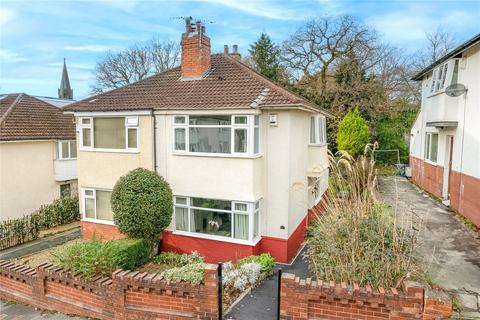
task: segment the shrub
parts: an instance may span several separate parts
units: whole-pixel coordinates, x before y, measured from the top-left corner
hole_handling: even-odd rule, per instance
[[[151,246],[146,240],[142,239],[135,239],[125,238],[127,239],[113,240],[106,243],[107,246],[110,246],[113,254],[114,260],[118,268],[121,268],[125,270],[132,270],[144,264],[149,260],[151,251]]]
[[[111,276],[112,272],[119,268],[127,269],[131,270],[143,264],[148,260],[150,252],[150,246],[145,240],[139,239],[131,239],[111,240],[103,244],[100,239],[95,239],[84,241],[80,241],[51,251],[54,262],[66,269],[76,272],[81,272],[87,280],[97,276]]]
[[[116,263],[111,251],[113,247],[104,245],[99,239],[94,239],[86,241],[74,243],[51,251],[51,254],[55,263],[66,269],[76,272],[81,272],[87,280],[92,278],[97,275],[104,276],[110,276],[112,272],[116,269]]]
[[[159,255],[153,258],[153,263],[164,264],[170,266],[176,267],[180,267],[184,266],[188,264],[194,264],[203,263],[204,261],[203,257],[199,255],[196,251],[195,251],[190,254],[180,254],[173,252],[163,252]]]
[[[240,267],[241,266],[248,263],[258,263],[261,267],[261,272],[270,272],[275,266],[275,261],[273,257],[269,254],[267,253],[263,253],[260,255],[256,256],[254,255],[246,257],[238,261],[237,265]]]
[[[234,265],[230,262],[225,264],[224,265],[223,281],[222,284],[223,286],[233,288],[241,291],[245,290],[248,286],[252,286],[256,284],[260,278],[261,270],[261,265],[255,262],[251,262],[245,263],[241,265]]]
[[[142,238],[146,239],[153,244],[157,242],[161,233],[171,223],[173,208],[173,200],[171,188],[165,180],[154,172],[143,168],[138,168],[131,171],[117,181],[112,192],[111,201],[112,209],[114,213],[114,221],[120,232],[128,235],[133,238]]]
[[[37,213],[41,216],[40,223],[42,229],[46,229],[54,227],[60,225],[67,224],[76,221],[80,219],[79,206],[78,197],[61,197],[63,198],[57,199],[50,204],[46,206],[41,207]]]
[[[195,284],[199,284],[204,282],[204,275],[205,263],[194,263],[192,264],[187,264],[180,267],[175,267],[164,271],[159,275],[163,278],[173,281],[184,281],[189,282]]]
[[[358,109],[353,110],[348,112],[342,120],[340,121],[338,130],[337,139],[337,146],[338,150],[343,150],[347,152],[352,156],[355,157],[362,152],[369,141],[369,131],[367,123],[361,115]]]

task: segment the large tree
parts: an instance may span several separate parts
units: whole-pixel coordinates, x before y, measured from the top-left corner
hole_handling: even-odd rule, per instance
[[[279,76],[280,68],[280,49],[272,42],[270,38],[266,33],[262,33],[258,40],[250,46],[249,52],[253,61],[253,67],[260,73],[266,77],[274,80],[278,80]]]
[[[288,68],[300,79],[307,83],[313,79],[319,78],[320,82],[318,86],[319,94],[324,96],[327,86],[327,78],[329,73],[338,61],[343,57],[353,52],[357,55],[362,64],[370,65],[376,60],[371,53],[376,50],[376,42],[377,36],[376,31],[351,16],[346,15],[334,18],[324,17],[309,21],[308,23],[299,29],[288,39],[282,45],[283,61]]]
[[[152,38],[148,43],[138,43],[129,48],[119,52],[110,52],[101,60],[97,64],[94,71],[95,82],[92,88],[93,93],[98,93],[124,86],[143,79],[147,76],[173,68],[179,64],[181,51],[178,43],[169,41],[162,41],[156,38]]]

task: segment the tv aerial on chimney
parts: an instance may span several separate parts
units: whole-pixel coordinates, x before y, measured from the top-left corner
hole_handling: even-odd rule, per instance
[[[201,19],[195,19],[190,16],[177,16],[175,17],[171,17],[172,20],[179,20],[184,21],[188,18],[192,21],[199,21],[204,24],[215,24],[216,22],[215,20]]]

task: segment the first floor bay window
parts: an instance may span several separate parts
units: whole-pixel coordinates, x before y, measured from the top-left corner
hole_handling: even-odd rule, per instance
[[[113,214],[110,203],[111,191],[95,189],[83,189],[83,215],[84,219],[98,220],[103,221],[113,221]]]
[[[173,133],[174,141],[173,146],[175,151],[190,153],[217,154],[254,155],[260,153],[260,120],[258,115],[191,115],[187,116],[173,116]]]
[[[310,119],[310,141],[309,139],[310,144],[316,144],[314,145],[324,144],[327,142],[326,139],[326,120],[325,116],[321,115],[317,115],[315,116],[311,116]]]
[[[175,209],[175,230],[181,232],[203,235],[214,238],[219,237],[237,239],[235,240],[253,241],[259,237],[260,203],[241,202],[202,198],[176,196],[174,205]]]

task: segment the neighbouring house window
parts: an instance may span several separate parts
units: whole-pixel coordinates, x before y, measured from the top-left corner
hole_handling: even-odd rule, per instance
[[[325,144],[326,142],[326,119],[324,116],[320,115],[315,115],[317,116],[311,116],[310,119],[310,144]]]
[[[459,59],[453,59],[440,65],[433,69],[432,74],[430,85],[430,94],[434,94],[443,90],[447,87],[452,84],[456,84],[458,81],[458,75]]]
[[[92,189],[83,189],[83,212],[84,218],[99,220],[108,221],[113,221],[113,214],[110,203],[111,191]]]
[[[174,116],[173,124],[174,150],[192,153],[236,154],[244,154],[242,155],[257,154],[260,152],[260,121],[259,116],[245,115],[191,115],[189,116]]]
[[[63,199],[63,197],[67,197],[71,196],[71,186],[68,182],[67,184],[61,184],[60,187],[60,195]]]
[[[192,233],[231,238],[239,240],[252,241],[259,237],[260,231],[260,203],[241,202],[191,197],[176,196],[174,201],[175,221],[175,230]]]
[[[438,134],[436,133],[426,133],[425,146],[425,159],[436,163],[437,161],[438,145]]]
[[[66,140],[64,141],[58,141],[56,145],[56,158],[62,160],[72,159],[76,159],[77,155],[76,140]]]
[[[98,117],[80,118],[81,144],[83,148],[102,149],[107,150],[111,149],[116,150],[138,150],[138,117],[134,116],[132,117]]]

